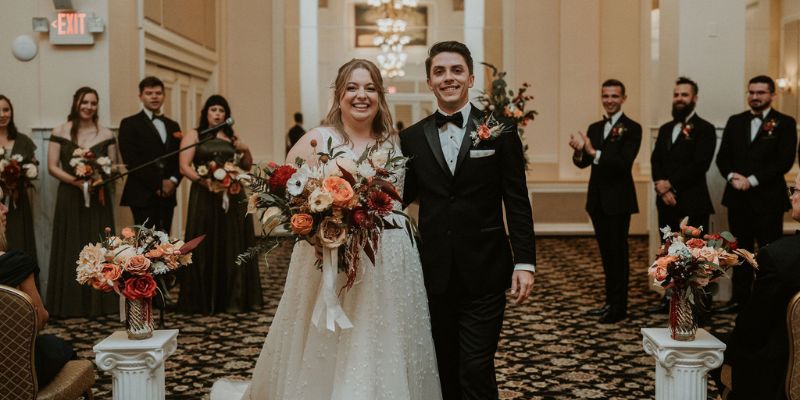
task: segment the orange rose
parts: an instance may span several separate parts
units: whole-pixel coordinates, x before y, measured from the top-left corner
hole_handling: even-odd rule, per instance
[[[107,282],[116,281],[119,279],[122,273],[122,269],[116,264],[107,263],[102,265],[101,269],[101,273]]]
[[[323,179],[323,186],[332,196],[334,204],[341,206],[345,205],[353,198],[354,194],[353,188],[347,181],[340,177],[335,176],[331,176]]]
[[[90,285],[96,290],[103,292],[109,292],[113,291],[113,287],[109,286],[106,282],[101,281],[101,280],[96,278],[92,278],[90,281]]]
[[[125,267],[126,271],[132,274],[139,275],[145,275],[149,268],[151,263],[149,259],[143,255],[137,254],[129,259]]]
[[[148,258],[155,259],[160,258],[164,255],[164,251],[159,247],[157,247],[147,252],[146,255]]]
[[[302,213],[292,215],[290,223],[291,223],[292,233],[300,235],[306,235],[310,233],[313,226],[313,219],[311,215]]]
[[[491,137],[491,133],[490,130],[486,124],[483,124],[478,127],[478,134],[479,138],[483,140],[487,140]]]
[[[135,234],[134,230],[129,227],[126,227],[122,229],[121,235],[125,238],[131,238],[135,236]]]

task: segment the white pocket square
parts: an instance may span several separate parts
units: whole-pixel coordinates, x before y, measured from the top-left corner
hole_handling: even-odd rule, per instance
[[[495,154],[495,150],[491,149],[487,150],[470,150],[470,158],[481,158],[490,156]]]

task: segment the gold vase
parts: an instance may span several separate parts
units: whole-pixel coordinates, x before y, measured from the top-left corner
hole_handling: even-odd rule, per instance
[[[693,341],[695,337],[698,328],[692,305],[687,297],[687,288],[682,288],[674,287],[670,298],[669,321],[669,325],[672,339],[680,341]]]
[[[126,327],[128,338],[134,340],[140,340],[152,337],[154,327],[152,311],[152,297],[135,300],[125,299],[127,319],[126,320]]]

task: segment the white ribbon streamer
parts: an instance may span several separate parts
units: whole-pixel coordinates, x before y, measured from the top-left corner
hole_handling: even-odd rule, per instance
[[[325,313],[325,325],[328,330],[335,332],[337,322],[341,329],[349,329],[354,327],[342,308],[335,291],[335,282],[338,269],[338,248],[322,248],[323,256],[322,284],[320,287],[312,317],[312,322],[319,328],[323,322],[321,321],[323,314],[323,310]]]
[[[119,308],[120,322],[125,322],[126,320],[126,309],[125,298],[124,296],[120,294],[119,297]]]
[[[223,210],[227,213],[229,208],[229,198],[227,190],[223,192],[222,201],[222,206]]]
[[[85,180],[84,181],[82,187],[83,194],[85,206],[87,208],[91,207],[90,206],[90,197],[88,187],[89,182]]]

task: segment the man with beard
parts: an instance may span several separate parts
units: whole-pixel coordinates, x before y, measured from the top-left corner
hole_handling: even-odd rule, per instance
[[[771,78],[761,75],[750,79],[748,89],[748,102],[751,110],[731,116],[726,124],[716,162],[720,172],[727,182],[722,202],[728,209],[728,222],[731,233],[737,237],[741,248],[753,250],[756,241],[760,248],[781,237],[783,232],[783,215],[790,207],[784,175],[790,170],[794,161],[797,143],[796,120],[771,108],[771,102],[775,95],[775,84]],[[737,312],[750,296],[753,279],[753,269],[746,265],[734,266],[732,300],[726,305],[718,309],[719,312]]]
[[[702,227],[707,231],[709,224],[709,215],[714,212],[706,180],[706,173],[711,164],[716,146],[715,126],[698,116],[695,109],[698,97],[698,86],[693,80],[679,76],[673,92],[672,113],[673,120],[661,126],[651,158],[651,169],[654,188],[657,195],[658,225],[660,229],[668,225],[672,231],[678,231],[680,222],[685,217],[689,217],[688,224],[695,227]],[[659,306],[649,310],[653,313],[666,313],[668,306],[666,295]]]
[[[606,301],[603,307],[589,312],[594,315],[601,315],[600,323],[615,323],[627,318],[627,302],[629,271],[628,237],[631,215],[639,211],[631,168],[640,148],[642,131],[641,126],[623,113],[621,108],[626,99],[624,84],[617,79],[608,79],[601,86],[601,96],[602,104],[607,116],[589,126],[588,133],[570,137],[569,145],[574,149],[573,162],[579,168],[591,167],[591,171],[587,194],[586,210],[590,215],[600,250],[605,278]]]

